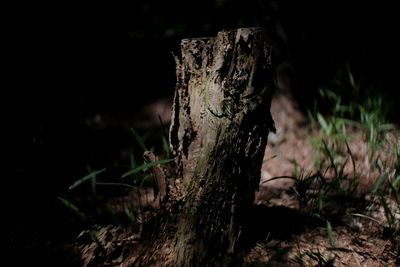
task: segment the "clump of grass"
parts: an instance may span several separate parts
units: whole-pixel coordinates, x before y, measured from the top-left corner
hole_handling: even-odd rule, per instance
[[[381,160],[376,163],[377,167],[380,171],[380,175],[375,184],[373,191],[374,194],[379,201],[382,206],[384,210],[385,215],[387,224],[385,227],[385,235],[394,237],[395,235],[400,236],[400,148],[398,144],[395,144],[392,153],[394,153],[395,162],[393,168],[389,167],[390,163]]]
[[[337,221],[350,213],[373,221],[382,227],[384,236],[393,240],[393,244],[398,247],[400,243],[400,153],[399,132],[395,125],[389,123],[386,118],[387,112],[386,100],[380,96],[365,94],[362,83],[358,84],[347,66],[344,76],[337,80],[333,89],[324,88],[320,90],[321,98],[332,108],[327,112],[318,111],[316,104],[314,111],[308,111],[312,131],[317,130],[317,135],[310,140],[314,150],[316,171],[312,173],[303,173],[295,160],[293,176],[280,176],[271,178],[263,183],[279,179],[290,179],[294,181],[291,191],[296,197],[301,211],[325,221],[329,247],[328,251],[347,250],[336,246],[334,227]],[[328,258],[319,252],[305,252],[298,254],[294,261],[301,266],[305,266],[311,261],[318,266],[334,266],[335,257],[331,254]],[[385,222],[380,218],[368,214],[367,205],[378,205],[384,212]],[[347,99],[339,94],[340,91],[347,91],[356,97]],[[364,149],[356,150],[360,145]],[[361,213],[353,213],[354,209]]]
[[[68,188],[69,193],[58,198],[64,205],[78,215],[78,217],[85,221],[91,221],[96,223],[96,220],[104,220],[106,216],[111,216],[114,221],[120,219],[117,219],[114,208],[102,204],[104,198],[99,194],[98,186],[104,186],[124,188],[128,190],[134,189],[140,195],[140,189],[144,186],[146,182],[150,180],[154,174],[151,171],[154,167],[171,163],[174,159],[170,158],[162,159],[144,163],[143,159],[137,159],[132,152],[129,159],[129,166],[120,166],[124,169],[118,177],[111,178],[106,176],[111,174],[107,170],[107,168],[91,171],[86,175],[72,183]],[[120,218],[129,222],[140,223],[140,202],[139,205],[139,210],[133,210],[126,205],[121,207],[122,215],[126,218]],[[134,129],[130,129],[133,137],[142,153],[149,150],[145,142],[145,137],[137,133]],[[168,137],[163,136],[163,155],[171,155],[170,149],[166,140]],[[90,188],[90,193],[83,196],[79,196],[73,192],[79,189],[85,192],[84,188]]]
[[[311,140],[316,153],[315,162],[318,172],[323,173],[323,177],[329,179],[329,187],[344,197],[350,197],[359,194],[360,179],[367,179],[372,172],[376,181],[373,189],[369,192],[379,202],[384,211],[387,225],[385,229],[393,236],[399,235],[400,225],[400,160],[399,137],[398,129],[386,120],[388,108],[387,102],[381,95],[361,94],[361,83],[357,84],[347,64],[345,75],[335,81],[333,90],[325,88],[320,90],[321,98],[325,100],[331,108],[330,112],[324,115],[315,109],[313,113],[309,111],[311,126],[319,130],[319,136]],[[361,155],[367,168],[362,169],[358,166],[349,145],[353,140],[349,131],[361,132],[363,136],[362,142],[366,145],[367,150],[365,155]],[[355,97],[345,101],[337,92],[346,91],[352,92]],[[318,190],[327,190],[325,185]]]
[[[346,199],[350,199],[353,195],[354,190],[350,192],[347,185],[342,185],[343,180],[333,179],[326,175],[326,173],[317,172],[313,174],[305,174],[301,172],[296,176],[282,176],[274,177],[264,182],[265,183],[278,179],[292,179],[294,182],[290,189],[292,193],[298,200],[300,210],[320,219],[325,219],[330,216],[340,213],[343,208],[346,208],[348,203],[336,203],[336,211],[333,211],[329,205],[332,201],[337,200],[342,201]],[[350,187],[354,189],[354,186]]]

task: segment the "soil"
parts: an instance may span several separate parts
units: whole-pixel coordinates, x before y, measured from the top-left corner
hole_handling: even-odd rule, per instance
[[[268,232],[264,240],[259,240],[244,257],[245,263],[251,266],[265,266],[261,264],[270,263],[275,266],[398,266],[400,254],[398,240],[397,246],[384,236],[385,215],[383,210],[372,202],[370,192],[378,175],[365,170],[370,170],[366,157],[367,146],[360,131],[351,129],[349,134],[352,141],[349,145],[354,156],[356,169],[360,170],[359,193],[364,203],[361,207],[349,207],[339,212],[332,212],[330,218],[335,224],[332,229],[335,242],[334,250],[329,242],[326,222],[322,221],[310,224],[311,217],[299,221],[297,213],[302,212],[297,198],[291,193],[290,189],[294,182],[290,179],[279,179],[267,181],[273,177],[294,175],[295,161],[303,174],[311,174],[317,171],[314,162],[315,153],[312,144],[312,139],[318,137],[318,129],[311,128],[306,117],[299,109],[295,101],[287,94],[277,94],[273,99],[271,111],[276,124],[277,133],[270,136],[265,155],[266,162],[262,165],[262,174],[259,192],[256,193],[256,205],[267,207],[287,207],[290,211],[281,229],[263,230]],[[278,261],[273,258],[286,248],[289,250]],[[334,209],[338,209],[345,203],[340,200],[336,203],[332,203]],[[299,224],[305,227],[300,231],[291,231]],[[286,233],[284,238],[274,235],[282,231]],[[370,214],[370,218],[360,216],[356,210],[363,214]],[[268,220],[275,220],[276,217],[268,216]],[[277,217],[283,216],[277,213]],[[348,168],[346,172],[351,172]]]
[[[315,160],[316,154],[311,141],[319,136],[318,128],[313,128],[288,91],[281,87],[273,99],[271,110],[278,133],[270,135],[261,172],[260,188],[255,197],[253,216],[245,247],[242,253],[242,266],[398,266],[400,262],[399,240],[394,241],[386,224],[385,211],[369,193],[376,179],[376,172],[366,171],[369,163],[365,159],[368,148],[361,132],[355,129],[348,129],[351,141],[349,145],[354,154],[356,170],[361,170],[359,189],[351,205],[347,205],[343,199],[333,199],[327,216],[316,216],[300,203],[293,191],[294,179],[269,179],[280,176],[294,176],[296,164],[300,173],[304,175],[316,173]],[[151,188],[145,186],[141,189],[121,190],[100,197],[91,203],[101,204],[98,209],[112,208],[115,221],[106,219],[95,224],[71,225],[75,230],[67,230],[67,234],[75,236],[60,245],[57,245],[55,257],[60,259],[62,266],[129,266],[150,247],[157,248],[158,258],[167,263],[170,259],[173,246],[173,237],[155,245],[149,245],[148,234],[157,227],[152,219],[159,211],[159,202],[154,202],[154,193]],[[167,125],[170,101],[164,100],[148,106],[134,121],[128,120],[124,117],[117,120],[103,116],[98,116],[88,123],[102,129],[107,128],[109,121],[113,124],[146,129],[159,125],[158,116],[148,115],[161,113],[163,122]],[[127,144],[120,151],[120,157],[128,158]],[[127,210],[138,211],[135,218],[127,216]],[[332,231],[328,234],[327,219],[332,226]],[[352,168],[347,168],[346,172],[351,172]],[[179,189],[179,183],[174,187]]]

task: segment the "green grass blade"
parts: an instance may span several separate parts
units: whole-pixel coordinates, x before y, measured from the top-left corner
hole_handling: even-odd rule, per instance
[[[84,220],[86,221],[87,219],[86,215],[80,211],[78,207],[68,200],[61,197],[57,197],[63,204],[71,210],[73,211],[80,217]]]
[[[273,177],[269,179],[262,182],[262,184],[275,180],[280,179],[290,179],[295,181],[299,181],[299,179],[297,177],[293,176],[284,176],[286,175],[282,176]]]
[[[392,184],[393,184],[393,187],[396,188],[400,187],[400,175],[398,175]]]
[[[329,135],[331,132],[331,125],[328,126],[328,124],[324,118],[320,113],[317,113],[317,119],[322,128],[325,133]]]
[[[382,131],[388,131],[396,129],[394,128],[396,127],[392,124],[382,124],[380,125],[379,126],[379,130]]]
[[[329,221],[325,221],[327,222],[327,229],[328,239],[329,243],[332,248],[336,247],[335,242],[333,231],[332,227]]]
[[[347,150],[350,156],[352,164],[353,170],[353,178],[356,178],[356,166],[353,154],[347,141],[345,139],[345,145],[346,143]]]
[[[173,161],[175,159],[162,159],[164,160],[160,160],[143,164],[127,172],[122,175],[122,178],[124,178],[128,176],[139,172],[143,170],[147,170],[149,168],[155,167],[155,166],[168,163]]]
[[[143,177],[142,177],[139,184],[139,188],[142,188],[144,183],[146,182],[149,177],[151,177],[151,175],[147,175]]]
[[[400,204],[400,195],[393,184],[394,183],[389,182],[389,186],[391,189],[393,193],[395,200],[397,204]]]
[[[372,143],[375,141],[375,136],[374,125],[372,122],[370,125],[370,134],[369,138],[370,136],[369,140],[371,144]]]
[[[138,166],[134,155],[132,154],[134,153],[131,153],[129,159],[130,163],[130,167],[133,169],[137,167]]]
[[[299,170],[298,170],[299,168],[297,160],[293,159],[295,160],[292,161],[294,165],[294,171],[293,175],[294,177],[298,177],[299,175]]]
[[[307,114],[310,121],[311,126],[314,126],[316,123],[315,117],[312,112],[308,109],[307,110]]]
[[[97,182],[96,185],[107,186],[120,186],[127,187],[132,189],[136,189],[138,188],[134,186],[126,183],[121,183],[109,182],[103,183],[105,182]]]
[[[107,169],[103,168],[102,170],[92,172],[84,177],[78,180],[72,184],[69,188],[69,190],[71,190],[75,188],[83,183],[88,180],[92,180],[93,181],[97,175],[105,171]]]
[[[385,174],[381,175],[375,184],[374,188],[372,192],[375,193],[376,193],[381,190],[381,188],[384,182],[388,180],[388,175],[387,173],[383,173]]]
[[[384,209],[385,213],[385,215],[387,219],[389,226],[392,226],[394,222],[394,218],[395,218],[389,206],[386,201],[385,197],[381,192],[379,195],[381,203]]]
[[[324,141],[322,141],[325,154],[327,155],[331,163],[331,166],[334,170],[335,174],[335,178],[339,177],[338,176],[338,170],[336,165],[334,161],[334,158],[326,142]]]
[[[144,139],[132,128],[130,128],[131,132],[139,146],[144,150],[142,151],[146,151],[148,150],[144,142]]]
[[[269,162],[268,161],[273,159],[277,157],[277,155],[274,155],[270,157],[264,160],[263,159],[263,163]]]
[[[126,206],[124,206],[124,211],[127,216],[131,222],[135,223],[137,220],[137,219],[133,212]]]
[[[171,155],[171,150],[168,142],[165,136],[163,136],[162,139],[163,149],[165,153],[165,155],[168,159]]]

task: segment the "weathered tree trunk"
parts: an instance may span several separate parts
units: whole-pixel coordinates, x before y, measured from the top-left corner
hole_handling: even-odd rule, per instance
[[[170,140],[173,150],[177,157],[178,173],[184,184],[185,203],[178,226],[175,266],[225,266],[230,264],[234,258],[246,214],[253,203],[255,190],[258,188],[262,161],[269,131],[274,129],[270,111],[271,95],[275,79],[275,75],[271,62],[271,48],[267,43],[261,28],[242,28],[236,30],[221,32],[214,38],[184,39],[181,43],[182,58],[177,60],[177,85],[172,113],[172,122],[170,130]]]

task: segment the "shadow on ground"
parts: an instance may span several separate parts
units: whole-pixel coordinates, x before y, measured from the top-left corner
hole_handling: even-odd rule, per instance
[[[298,235],[304,232],[308,229],[324,225],[324,221],[306,214],[303,214],[298,210],[281,206],[274,206],[270,207],[263,205],[255,205],[249,214],[248,227],[248,232],[243,236],[247,237],[244,241],[244,252],[254,247],[259,242],[265,242],[272,239],[284,241],[291,241],[295,235]]]

